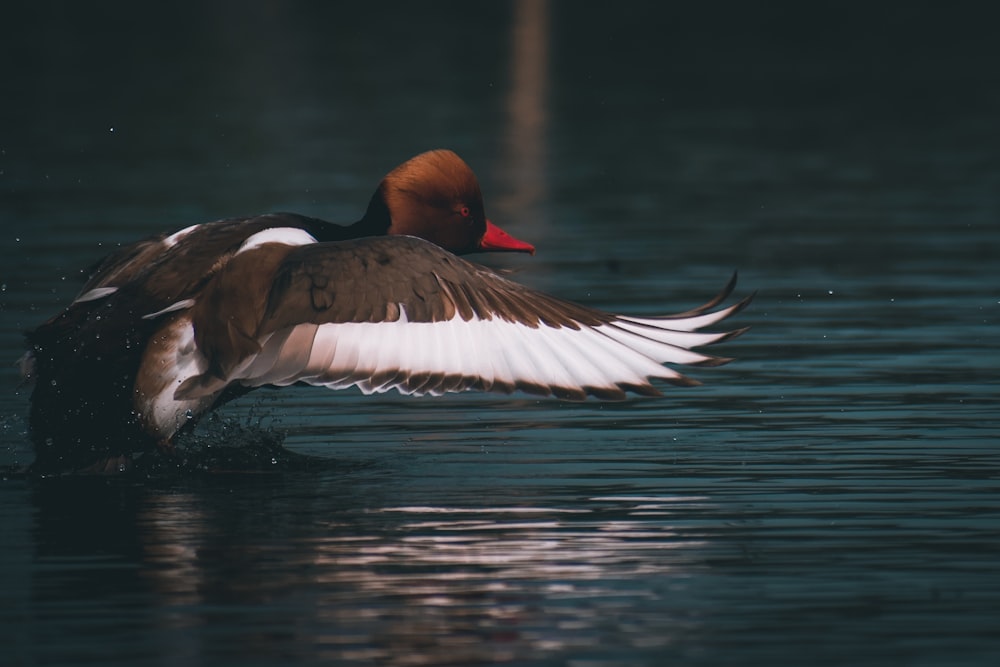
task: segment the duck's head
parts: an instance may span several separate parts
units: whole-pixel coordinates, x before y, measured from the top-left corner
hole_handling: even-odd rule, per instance
[[[510,235],[487,219],[478,180],[469,166],[451,150],[433,150],[418,155],[398,166],[385,176],[372,198],[365,216],[367,224],[387,225],[383,233],[391,235],[409,235],[423,238],[457,254],[490,251],[535,252],[534,246]]]

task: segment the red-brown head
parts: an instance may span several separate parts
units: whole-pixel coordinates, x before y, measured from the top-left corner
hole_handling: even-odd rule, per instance
[[[398,166],[385,176],[372,198],[364,220],[371,224],[380,218],[388,217],[388,226],[384,234],[420,236],[456,254],[490,251],[509,251],[535,253],[533,246],[508,234],[487,219],[477,178],[469,166],[456,154],[449,150],[433,150],[418,155]]]

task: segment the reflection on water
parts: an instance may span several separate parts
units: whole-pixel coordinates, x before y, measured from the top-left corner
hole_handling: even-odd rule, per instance
[[[326,515],[315,506],[304,523],[302,503],[332,507],[344,500],[326,494],[353,479],[340,475],[319,482],[313,477],[256,482],[235,478],[232,487],[217,479],[202,488],[161,492],[102,481],[55,483],[35,488],[35,503],[41,509],[34,539],[39,549],[32,581],[37,613],[105,598],[108,590],[132,591],[90,621],[93,634],[115,633],[125,621],[157,636],[162,659],[217,653],[229,660],[258,660],[299,654],[340,661],[374,661],[380,664],[476,664],[599,647],[611,636],[643,650],[669,645],[691,622],[676,627],[668,617],[645,619],[645,629],[615,617],[628,606],[652,604],[686,588],[705,538],[684,535],[670,519],[707,500],[694,497],[594,496],[576,508],[519,506],[480,507],[348,505]],[[92,654],[94,647],[62,642],[41,649],[47,660]],[[63,505],[68,491],[87,496],[87,509],[77,513]],[[266,504],[272,526],[259,525],[262,516],[251,509]],[[235,612],[241,619],[238,626],[218,626]],[[254,500],[239,492],[253,488],[261,497]],[[71,618],[53,619],[53,632]],[[128,648],[128,639],[116,642],[116,651]],[[269,611],[258,616],[250,611],[258,606]]]

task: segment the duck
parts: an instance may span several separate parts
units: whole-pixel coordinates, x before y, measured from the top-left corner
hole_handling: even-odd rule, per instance
[[[78,294],[64,310],[26,334],[27,351],[21,362],[22,373],[32,386],[28,419],[37,472],[114,472],[135,454],[153,450],[172,452],[178,434],[194,428],[201,416],[256,388],[308,385],[337,389],[356,388],[366,394],[394,391],[407,395],[437,395],[461,391],[520,392],[569,400],[623,400],[627,395],[662,396],[654,380],[677,385],[698,384],[674,366],[715,366],[731,360],[698,350],[744,333],[745,327],[720,332],[704,330],[745,309],[753,295],[722,307],[736,286],[735,274],[719,295],[700,307],[674,315],[635,317],[610,313],[545,294],[461,256],[486,252],[536,253],[533,245],[509,234],[487,218],[479,183],[472,169],[453,151],[441,149],[423,152],[391,170],[379,183],[360,221],[345,226],[294,213],[273,213],[201,223],[122,246],[91,267]]]

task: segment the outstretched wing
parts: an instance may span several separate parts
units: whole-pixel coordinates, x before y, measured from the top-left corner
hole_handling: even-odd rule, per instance
[[[214,329],[222,340],[211,342],[212,327],[193,324],[203,334],[199,346],[218,349],[232,341],[251,339],[257,344],[243,345],[245,352],[214,371],[216,382],[189,381],[178,390],[177,398],[191,398],[236,381],[246,386],[309,384],[337,389],[356,386],[366,393],[396,390],[405,394],[436,394],[468,390],[511,392],[515,390],[579,400],[591,395],[605,400],[624,399],[627,391],[645,395],[660,395],[650,381],[654,378],[677,384],[696,383],[667,365],[717,365],[729,361],[694,350],[742,334],[742,329],[726,332],[701,331],[746,307],[749,297],[725,308],[716,308],[733,291],[735,275],[721,295],[702,307],[674,317],[630,317],[595,310],[524,287],[488,269],[459,258],[423,240],[407,237],[384,237],[329,244],[317,243],[282,251],[266,303],[243,317],[237,333],[232,322]],[[226,294],[215,296],[221,303],[240,299],[241,280],[231,280]],[[267,265],[275,250],[263,248],[257,264]],[[238,271],[239,261],[228,266]]]

